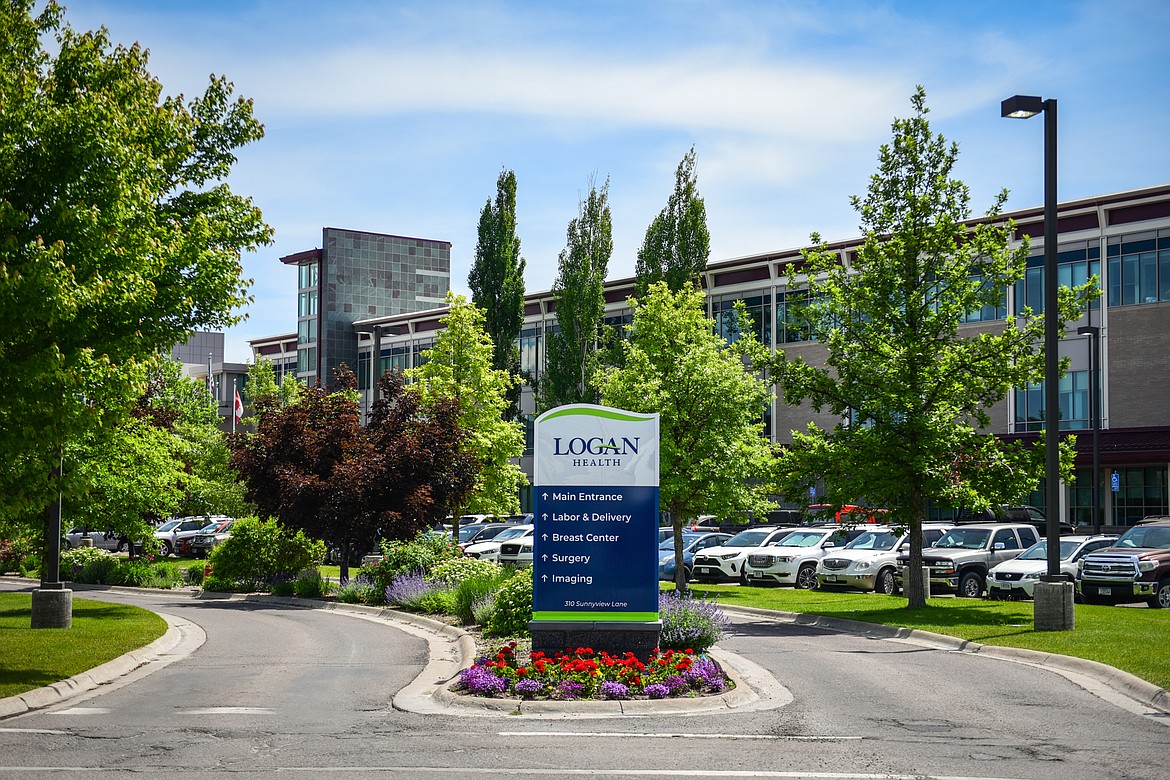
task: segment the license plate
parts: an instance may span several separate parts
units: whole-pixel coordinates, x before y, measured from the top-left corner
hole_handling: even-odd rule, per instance
[[[700,574],[708,574],[709,572],[709,568],[707,567],[696,567],[696,572]]]
[[[1106,595],[1104,596],[1112,595],[1112,589],[1108,587],[1098,587],[1097,591],[1099,595]]]
[[[823,575],[823,579],[828,582],[837,582],[838,580],[837,575]]]

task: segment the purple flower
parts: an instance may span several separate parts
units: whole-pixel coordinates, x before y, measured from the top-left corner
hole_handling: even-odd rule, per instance
[[[689,689],[689,683],[681,676],[673,675],[665,678],[662,682],[668,689],[670,695],[677,695]]]
[[[563,700],[574,700],[579,698],[585,687],[582,683],[569,680],[564,680],[559,683],[557,687],[553,692],[554,697]]]
[[[680,594],[676,591],[664,591],[659,597],[659,611],[662,622],[660,645],[665,648],[680,648],[689,647],[702,651],[717,643],[726,632],[730,622],[714,601],[708,601],[704,598],[695,599],[690,592]]]
[[[543,691],[545,686],[539,680],[533,679],[523,679],[515,683],[514,689],[516,693],[524,698],[530,698]]]
[[[613,699],[623,699],[628,697],[628,687],[624,684],[613,681],[606,681],[601,684],[600,689],[600,694],[602,698]]]
[[[395,577],[385,589],[386,603],[410,607],[418,604],[437,587],[433,584],[427,581],[422,570],[415,571]]]
[[[645,687],[644,691],[649,698],[654,699],[663,699],[668,697],[670,693],[670,690],[666,685],[654,683]]]
[[[481,668],[474,666],[464,670],[460,674],[459,686],[467,690],[469,694],[489,696],[501,694],[506,690],[505,680]]]

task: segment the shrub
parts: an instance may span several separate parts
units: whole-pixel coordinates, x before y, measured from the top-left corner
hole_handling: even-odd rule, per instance
[[[36,540],[30,536],[19,536],[9,539],[0,539],[0,574],[8,572],[19,572],[23,574],[30,569],[30,564],[36,563],[31,568],[39,568],[39,559]]]
[[[205,578],[203,582],[203,588],[205,591],[226,592],[232,592],[235,588],[235,583],[231,580],[220,577],[214,574]]]
[[[231,536],[213,549],[210,560],[218,584],[231,583],[232,588],[259,589],[268,590],[280,575],[294,576],[299,572],[318,564],[324,559],[325,543],[307,538],[302,530],[294,532],[273,520],[261,521],[254,517],[239,519],[233,527]]]
[[[489,619],[494,609],[494,594],[510,576],[497,566],[495,573],[471,577],[463,580],[453,589],[453,612],[464,625],[477,624],[482,626],[487,624],[487,620],[479,618],[485,615]],[[476,616],[478,608],[480,615]]]
[[[503,573],[503,569],[497,562],[467,557],[458,557],[440,561],[433,566],[430,571],[430,578],[443,581],[454,587],[470,579],[486,579],[497,578]]]
[[[325,582],[316,568],[311,567],[303,570],[299,573],[293,583],[294,595],[303,598],[319,598],[325,594]]]
[[[518,571],[501,585],[495,597],[494,611],[485,632],[497,636],[506,636],[528,633],[528,625],[532,617],[532,603],[533,593],[532,568],[527,568]]]
[[[184,568],[186,585],[199,586],[203,584],[205,573],[204,567],[200,566],[193,566]]]
[[[382,544],[384,559],[375,564],[361,568],[358,573],[372,583],[382,593],[396,577],[420,570],[425,575],[429,574],[432,568],[442,562],[462,557],[461,552],[451,537],[427,533],[423,533],[409,541],[389,541]]]
[[[341,584],[336,591],[337,600],[342,603],[373,605],[384,603],[384,595],[377,590],[376,586],[361,574]]]
[[[714,600],[696,599],[690,591],[682,594],[672,590],[662,592],[659,597],[659,611],[662,628],[660,646],[664,648],[680,649],[689,648],[701,653],[717,643],[724,635],[729,622]]]

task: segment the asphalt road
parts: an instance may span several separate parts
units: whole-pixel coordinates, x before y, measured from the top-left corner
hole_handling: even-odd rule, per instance
[[[421,673],[429,657],[426,640],[384,623],[320,611],[190,598],[189,594],[78,592],[74,595],[140,604],[202,627],[207,639],[192,654],[148,674],[135,674],[56,706],[0,721],[0,778],[141,778],[502,777],[689,778],[722,777],[899,778],[1160,778],[1170,776],[1170,717],[1108,702],[1054,672],[1026,665],[888,640],[871,639],[743,617],[721,646],[766,668],[794,695],[790,704],[771,710],[694,715],[619,716],[601,719],[503,714],[463,717],[398,711],[390,704],[395,693]]]

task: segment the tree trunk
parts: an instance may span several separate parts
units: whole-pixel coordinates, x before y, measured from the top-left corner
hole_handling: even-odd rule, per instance
[[[341,545],[341,555],[339,579],[342,583],[349,581],[349,569],[350,543],[347,541]]]
[[[685,593],[688,587],[685,575],[682,535],[683,518],[680,510],[671,509],[672,525],[674,533],[673,542],[676,567],[675,579],[676,591],[680,594]]]
[[[909,609],[922,608],[927,607],[922,570],[922,561],[924,502],[916,489],[911,491],[909,503],[912,508],[912,514],[909,518],[910,559],[904,582],[905,595],[907,596]]]

